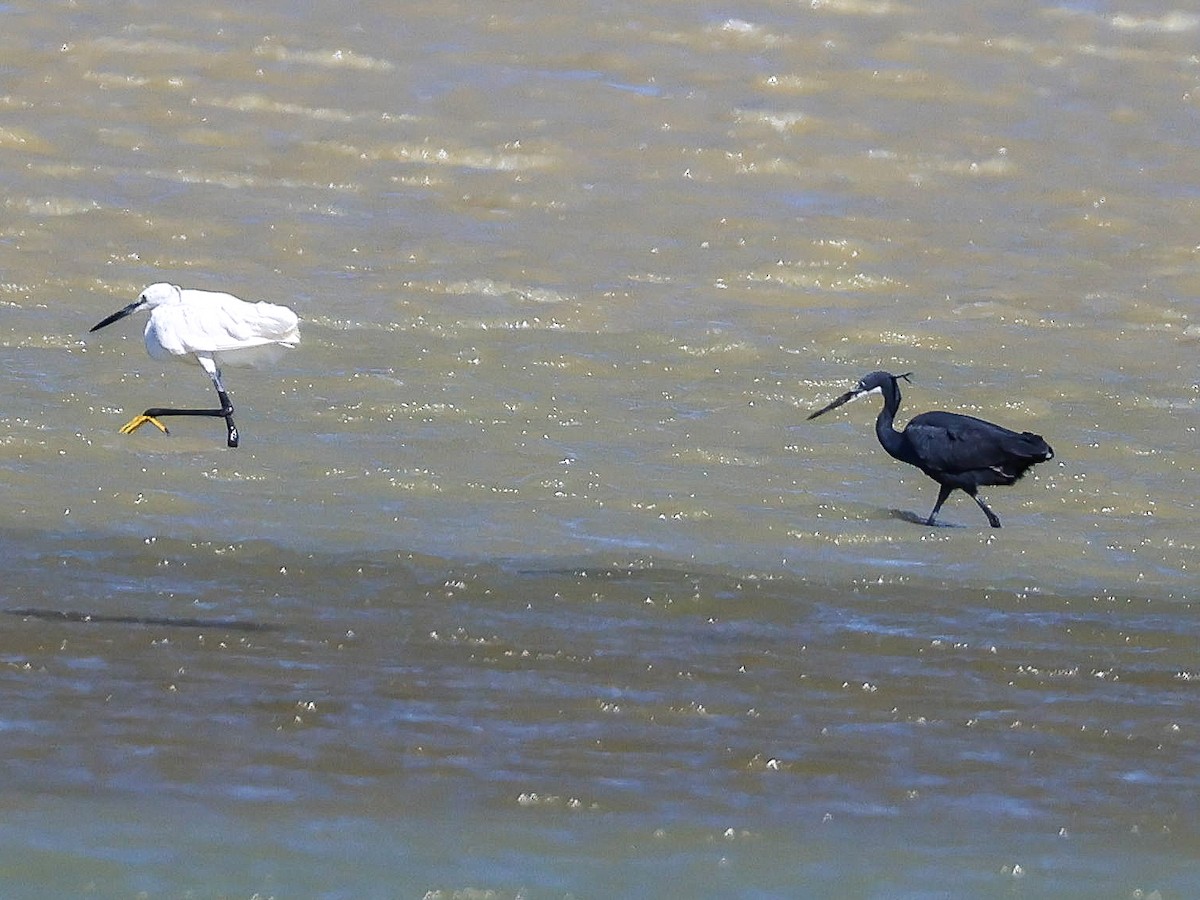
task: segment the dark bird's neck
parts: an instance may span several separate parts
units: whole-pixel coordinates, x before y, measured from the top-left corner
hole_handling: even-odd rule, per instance
[[[903,433],[894,428],[894,419],[901,401],[901,395],[897,384],[894,379],[889,384],[885,384],[882,388],[884,405],[876,420],[876,434],[881,445],[891,456],[902,461],[909,461],[905,452],[905,441]]]

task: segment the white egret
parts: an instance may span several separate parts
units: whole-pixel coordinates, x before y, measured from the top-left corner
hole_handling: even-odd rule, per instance
[[[119,433],[129,434],[148,422],[167,434],[169,429],[158,419],[167,416],[199,416],[224,418],[228,431],[228,447],[238,447],[239,435],[232,418],[233,406],[221,379],[220,365],[252,366],[273,361],[287,348],[295,347],[299,343],[298,317],[290,308],[265,302],[250,303],[226,293],[181,288],[167,283],[155,283],[144,289],[136,301],[102,320],[90,329],[92,333],[144,308],[152,311],[144,332],[146,350],[153,359],[184,359],[193,355],[212,380],[221,404],[219,409],[148,408],[123,426]]]

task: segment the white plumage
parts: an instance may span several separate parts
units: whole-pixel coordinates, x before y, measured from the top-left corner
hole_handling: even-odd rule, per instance
[[[150,356],[158,360],[195,358],[209,375],[222,402],[220,410],[151,408],[128,423],[120,430],[127,435],[148,421],[166,433],[166,427],[158,420],[158,416],[185,415],[224,417],[228,427],[228,446],[238,445],[238,433],[232,419],[233,408],[221,379],[220,366],[253,366],[273,362],[286,349],[296,347],[300,340],[297,315],[287,307],[265,302],[248,302],[227,293],[187,289],[165,283],[155,283],[143,290],[137,300],[93,326],[93,332],[140,310],[150,309],[150,316],[144,331],[145,346]]]
[[[217,356],[218,365],[255,365],[260,357],[255,351],[272,347],[267,359],[277,359],[282,349],[295,347],[299,343],[298,317],[290,308],[266,302],[251,303],[226,293],[181,288],[160,282],[143,290],[135,309],[147,308],[152,311],[145,329],[146,350],[155,359],[192,354]]]

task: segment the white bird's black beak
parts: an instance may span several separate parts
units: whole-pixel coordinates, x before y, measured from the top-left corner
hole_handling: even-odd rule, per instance
[[[144,302],[140,299],[116,312],[108,316],[88,330],[90,334],[127,316],[135,312],[144,307]]]

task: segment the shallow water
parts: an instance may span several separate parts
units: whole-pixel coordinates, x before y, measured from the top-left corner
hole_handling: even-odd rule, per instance
[[[1196,193],[1198,16],[1147,4],[1006,5],[825,0],[810,4],[455,4],[2,6],[0,365],[9,387],[0,420],[4,559],[2,762],[6,896],[964,896],[1193,897],[1197,885],[1197,427]],[[243,445],[228,451],[220,421],[173,420],[172,433],[115,431],[143,407],[214,400],[202,370],[150,361],[136,323],[86,330],[158,279],[292,305],[302,317],[303,344],[270,369],[226,371]],[[804,417],[874,368],[914,373],[900,415],[946,407],[1044,434],[1058,455],[1015,486],[985,493],[1006,527],[995,531],[961,494],[926,528],[936,486],[877,447],[868,400],[809,423]]]

